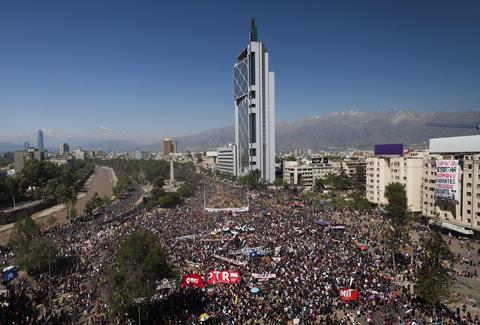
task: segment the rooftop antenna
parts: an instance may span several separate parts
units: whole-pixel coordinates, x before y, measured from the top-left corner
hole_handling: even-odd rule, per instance
[[[257,28],[255,20],[255,18],[252,18],[251,20],[251,24],[250,41],[253,42],[257,42]]]

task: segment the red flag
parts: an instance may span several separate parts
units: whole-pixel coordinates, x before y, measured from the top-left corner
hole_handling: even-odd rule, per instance
[[[353,301],[357,299],[358,295],[358,289],[341,288],[340,291],[340,300],[346,302]]]
[[[196,274],[192,273],[185,275],[182,277],[181,286],[182,288],[188,286],[196,288],[204,288],[204,285],[202,277]]]

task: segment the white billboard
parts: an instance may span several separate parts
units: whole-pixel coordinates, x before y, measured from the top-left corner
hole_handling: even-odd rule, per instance
[[[436,160],[436,177],[435,196],[435,200],[448,201],[454,203],[459,203],[459,167],[458,160]]]

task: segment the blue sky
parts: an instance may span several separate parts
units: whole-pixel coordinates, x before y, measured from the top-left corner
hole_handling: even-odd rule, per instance
[[[371,111],[395,108],[413,109],[421,111],[455,111],[480,109],[480,1],[272,1],[67,1],[20,1],[0,1],[0,139],[13,139],[16,135],[34,134],[36,129],[43,128],[63,134],[75,133],[80,136],[102,127],[112,130],[112,134],[149,141],[169,135],[178,136],[233,123],[234,113],[232,94],[232,66],[235,57],[248,40],[250,17],[256,17],[259,31],[259,40],[266,42],[270,53],[271,69],[276,72],[277,120],[290,120],[350,109]]]

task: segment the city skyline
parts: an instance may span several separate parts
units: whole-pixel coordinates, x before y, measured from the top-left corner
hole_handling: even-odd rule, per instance
[[[308,1],[294,7],[279,1],[273,10],[268,4],[255,5],[254,9],[239,13],[232,10],[233,4],[221,2],[169,4],[142,3],[142,5],[85,2],[75,5],[47,2],[41,5],[31,2],[0,5],[0,29],[5,40],[2,51],[0,85],[0,137],[7,142],[43,128],[46,137],[61,134],[106,138],[116,133],[127,139],[148,142],[168,136],[181,136],[231,124],[231,57],[236,55],[251,17],[256,17],[262,27],[260,37],[268,40],[269,49],[276,51],[270,66],[277,72],[277,121],[287,121],[347,110],[373,111],[400,108],[421,111],[454,111],[477,110],[480,97],[475,88],[480,82],[478,58],[480,54],[479,45],[471,41],[480,29],[480,23],[475,20],[480,6],[474,2],[466,2],[462,7],[434,2],[390,4],[371,1],[367,3],[319,4]]]

